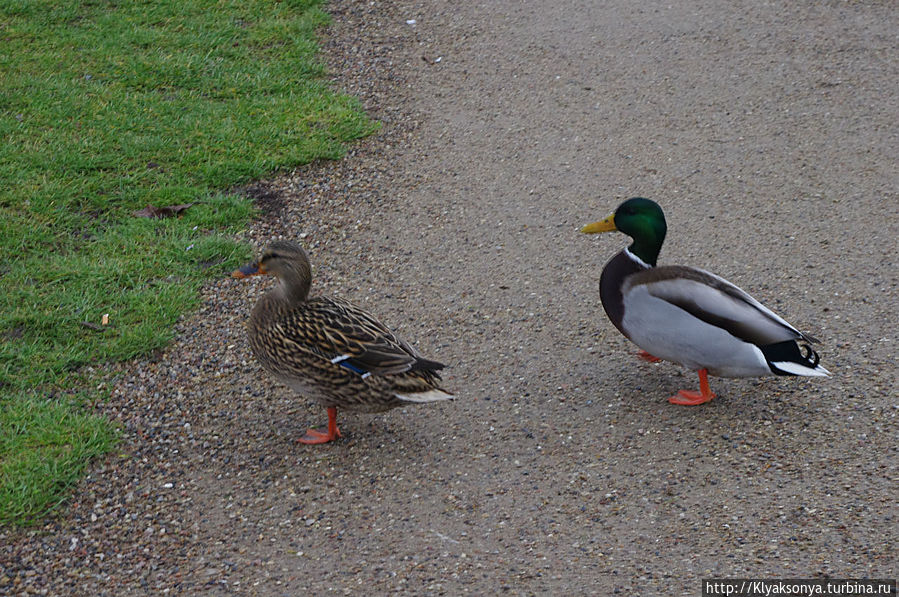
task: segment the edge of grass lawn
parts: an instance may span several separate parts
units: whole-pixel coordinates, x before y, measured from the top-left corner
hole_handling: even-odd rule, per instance
[[[178,316],[196,307],[202,281],[227,272],[251,255],[250,249],[233,239],[256,213],[250,198],[220,192],[318,158],[341,158],[348,142],[372,133],[379,126],[365,115],[357,99],[332,91],[317,53],[316,30],[329,22],[320,0],[248,0],[238,3],[160,1],[85,4],[70,0],[47,4],[20,0],[0,5],[4,43],[0,48],[0,135],[0,249],[5,257],[0,276],[0,525],[30,525],[59,510],[93,459],[114,447],[118,432],[111,422],[90,412],[89,403],[103,398],[89,367],[148,354],[169,342]],[[143,207],[192,204],[175,218],[142,218],[134,214]]]

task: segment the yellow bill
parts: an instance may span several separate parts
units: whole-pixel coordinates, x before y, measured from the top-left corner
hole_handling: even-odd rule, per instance
[[[608,217],[601,221],[592,223],[585,226],[579,231],[588,234],[592,234],[605,232],[616,231],[617,229],[614,222],[614,214],[608,215]]]

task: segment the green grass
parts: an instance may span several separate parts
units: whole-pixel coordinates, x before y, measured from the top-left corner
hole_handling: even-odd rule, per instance
[[[205,278],[222,275],[249,256],[249,249],[230,239],[253,215],[252,205],[244,198],[222,192],[272,172],[316,159],[341,157],[345,143],[375,130],[355,99],[332,92],[316,55],[315,30],[328,21],[317,0],[236,0],[232,2],[8,0],[0,4],[0,316],[0,523],[28,523],[60,504],[92,458],[109,449],[115,433],[109,423],[86,412],[88,380],[82,366],[132,358],[153,351],[169,341],[177,317],[197,304],[197,289]],[[148,205],[161,206],[194,202],[180,217],[160,219],[135,218],[133,212]],[[109,314],[109,325],[97,328],[104,314]]]
[[[4,481],[0,486],[0,524],[31,522],[58,507],[68,494],[68,489],[78,481],[92,458],[110,449],[115,441],[114,431],[105,419],[84,413],[77,405],[63,401],[27,396],[22,399],[4,402],[0,406],[0,454],[4,455],[3,466]]]

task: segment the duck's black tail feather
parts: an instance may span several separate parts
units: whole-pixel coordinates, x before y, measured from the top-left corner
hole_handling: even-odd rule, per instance
[[[808,345],[804,343],[800,345],[795,341],[791,340],[762,346],[760,348],[772,372],[778,375],[821,376],[829,376],[830,372],[819,364],[820,358],[819,354]]]

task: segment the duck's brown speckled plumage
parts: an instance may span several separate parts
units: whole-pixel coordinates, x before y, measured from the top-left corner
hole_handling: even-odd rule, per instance
[[[307,256],[300,246],[291,242],[279,241],[271,244],[259,261],[234,272],[237,278],[261,273],[274,274],[280,283],[258,300],[249,318],[248,333],[251,348],[262,367],[288,386],[325,407],[367,412],[377,412],[412,403],[449,399],[453,396],[438,386],[440,363],[423,358],[408,344],[370,314],[346,301],[326,297],[308,298],[311,281],[311,269]]]
[[[346,301],[323,297],[294,304],[287,302],[278,288],[264,295],[253,309],[247,328],[252,351],[263,367],[284,383],[307,394],[309,398],[326,407],[333,406],[344,409],[367,412],[379,412],[416,401],[397,397],[436,390],[441,364],[421,358],[414,349],[366,312]],[[332,361],[346,354],[351,357],[340,362]]]

